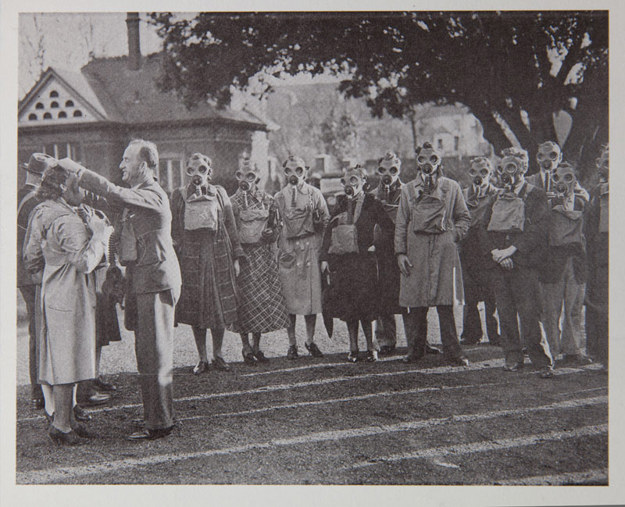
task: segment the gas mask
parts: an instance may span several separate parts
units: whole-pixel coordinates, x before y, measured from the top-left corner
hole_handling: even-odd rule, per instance
[[[527,170],[528,158],[526,151],[516,148],[507,148],[502,151],[502,158],[497,168],[497,175],[500,186],[508,192],[513,192],[518,183],[522,181]]]
[[[424,189],[426,193],[431,192],[436,186],[437,180],[440,172],[441,158],[438,152],[434,149],[430,143],[424,143],[423,147],[418,147],[416,151],[417,158],[416,158],[418,169],[424,183]]]
[[[343,176],[340,181],[344,188],[345,193],[348,198],[351,199],[358,195],[362,192],[366,182],[366,175],[364,169],[359,165],[356,166],[345,171]]]
[[[567,162],[563,162],[555,169],[552,175],[552,189],[555,193],[557,198],[565,198],[573,193],[576,181],[576,175],[573,167]]]
[[[247,170],[238,170],[235,174],[240,190],[244,192],[253,192],[257,185],[260,180],[256,171],[248,167]]]
[[[208,186],[208,182],[212,177],[212,163],[209,157],[200,153],[194,153],[189,159],[187,163],[186,172],[187,176],[189,176],[192,184],[196,187],[196,193],[205,193]]]
[[[287,184],[294,186],[298,186],[306,180],[308,170],[303,159],[299,157],[291,155],[283,164],[284,173]]]
[[[484,157],[477,157],[471,160],[471,164],[469,170],[469,174],[472,178],[472,182],[475,186],[480,187],[484,187],[489,184],[490,178],[492,171],[492,166],[490,160]]]
[[[609,179],[609,145],[606,145],[602,148],[600,156],[596,160],[596,164],[599,174],[600,178],[602,182],[607,183]]]
[[[380,177],[380,181],[383,186],[388,187],[394,184],[399,178],[401,166],[401,161],[395,153],[389,151],[383,158],[379,159],[377,173]]]
[[[562,161],[562,154],[560,146],[556,143],[552,141],[547,141],[540,144],[538,148],[537,157],[537,161],[540,167],[540,170],[544,172],[546,176],[545,180],[546,184],[546,191],[551,191],[551,181],[553,172]]]

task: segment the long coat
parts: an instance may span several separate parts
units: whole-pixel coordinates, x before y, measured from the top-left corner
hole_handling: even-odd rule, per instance
[[[96,303],[95,282],[93,271],[104,255],[105,245],[101,238],[90,235],[81,219],[64,200],[53,201],[49,200],[38,205],[32,213],[25,241],[24,258],[27,269],[32,273],[38,273],[43,268],[41,299],[42,322],[39,338],[39,381],[50,385],[69,384],[95,377],[95,307]]]
[[[278,264],[281,283],[289,314],[300,315],[310,315],[322,312],[321,277],[319,260],[323,231],[329,219],[329,214],[326,202],[320,190],[305,183],[295,189],[295,205],[293,205],[293,187],[288,185],[275,195],[274,199],[283,222],[278,243],[279,253]],[[301,224],[299,236],[288,238],[288,230],[294,223]],[[319,223],[316,228],[312,217],[316,210],[319,215]]]
[[[423,179],[418,175],[415,180],[405,184],[402,190],[395,228],[395,254],[406,254],[412,265],[409,276],[401,275],[401,281],[399,303],[401,307],[425,307],[461,303],[463,299],[462,277],[457,242],[465,236],[470,224],[470,215],[463,197],[461,189],[457,182],[441,176],[432,195],[444,203],[445,221],[445,232],[437,233],[414,232],[414,212],[419,209],[423,188]]]
[[[364,194],[361,210],[355,222],[358,247],[358,252],[337,255],[328,253],[331,243],[332,232],[346,212],[348,198],[340,195],[329,224],[325,231],[320,261],[328,261],[331,273],[330,278],[331,282],[324,295],[324,314],[347,321],[366,319],[371,320],[379,316],[381,303],[375,253],[368,250],[374,243],[374,226],[378,225],[386,235],[390,234],[393,229],[393,223],[380,201],[370,194]]]

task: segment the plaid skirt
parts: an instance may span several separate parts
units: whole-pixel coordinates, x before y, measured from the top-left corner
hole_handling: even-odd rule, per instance
[[[246,256],[240,263],[240,273],[237,279],[239,302],[239,320],[237,330],[242,333],[264,333],[286,328],[290,324],[278,273],[278,268],[274,252],[271,245],[267,244],[259,245],[247,245],[242,245]]]

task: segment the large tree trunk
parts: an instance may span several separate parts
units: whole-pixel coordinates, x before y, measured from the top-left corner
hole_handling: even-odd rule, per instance
[[[505,134],[500,125],[495,118],[492,111],[489,108],[480,106],[470,106],[471,111],[481,123],[483,130],[483,136],[492,146],[495,154],[498,156],[503,149],[511,145],[510,141]]]

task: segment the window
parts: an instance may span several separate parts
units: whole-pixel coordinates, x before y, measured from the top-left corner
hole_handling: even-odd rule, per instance
[[[30,115],[29,113],[28,120],[37,120],[38,118],[36,114],[32,113]]]
[[[57,108],[59,107],[59,103],[57,101],[53,101],[52,103],[51,101],[50,107],[53,108]]]
[[[58,118],[67,118],[67,114],[63,111],[60,111],[58,114]]]
[[[443,140],[439,138],[437,141],[438,148],[439,150],[443,150]]]
[[[74,106],[74,102],[71,100],[67,100],[65,103],[65,107],[72,107]]]
[[[50,98],[57,98],[59,96],[57,91],[56,90],[52,90],[50,93]]]
[[[48,112],[46,112],[43,117],[45,119],[52,119],[52,115]]]
[[[73,117],[82,117],[83,115],[81,111],[79,110],[75,110],[73,114]]]
[[[43,152],[55,158],[60,159],[67,157],[71,158],[72,160],[79,161],[81,160],[81,153],[78,144],[74,143],[69,143],[56,143],[46,144],[44,147]]]
[[[170,192],[183,185],[184,179],[183,172],[182,155],[174,154],[162,154],[159,159],[159,165],[157,177],[159,183],[166,191]]]
[[[459,149],[459,136],[454,136],[454,151],[456,151],[456,153]]]
[[[44,105],[40,102],[38,102],[35,107],[37,109],[44,109]]]

